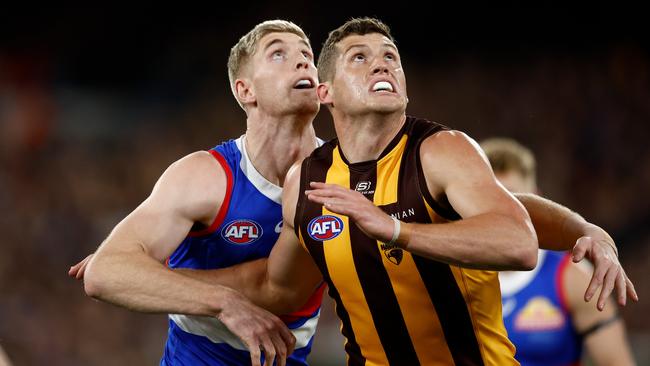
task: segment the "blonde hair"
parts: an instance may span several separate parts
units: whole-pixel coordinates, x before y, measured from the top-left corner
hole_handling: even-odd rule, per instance
[[[232,48],[228,60],[228,73],[231,90],[239,104],[244,108],[237,98],[235,87],[235,81],[239,76],[241,71],[251,57],[256,51],[257,45],[261,38],[270,33],[276,32],[291,33],[295,34],[310,44],[309,39],[301,28],[292,22],[277,19],[265,21],[256,25],[253,29],[239,39],[239,40]]]
[[[524,179],[529,180],[536,181],[536,160],[531,150],[514,140],[507,138],[492,138],[482,141],[480,144],[488,158],[491,165],[495,173],[508,173],[513,171],[519,173]]]

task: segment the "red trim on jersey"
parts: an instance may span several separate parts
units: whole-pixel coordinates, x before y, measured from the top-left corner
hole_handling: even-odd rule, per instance
[[[286,323],[290,323],[296,321],[302,317],[307,317],[315,313],[317,309],[321,306],[323,293],[326,286],[327,285],[323,282],[315,291],[311,296],[304,306],[299,310],[293,313],[285,315],[279,317]]]
[[[555,285],[558,295],[560,303],[563,309],[566,313],[570,313],[568,302],[564,285],[564,276],[567,268],[570,263],[571,259],[571,254],[566,254],[562,259],[555,277]]]
[[[224,157],[220,153],[213,149],[208,151],[219,163],[225,171],[227,179],[227,185],[225,195],[218,213],[211,225],[207,228],[199,231],[192,231],[188,233],[188,237],[194,237],[201,236],[213,233],[222,223],[228,210],[233,187],[233,179],[232,172]]]

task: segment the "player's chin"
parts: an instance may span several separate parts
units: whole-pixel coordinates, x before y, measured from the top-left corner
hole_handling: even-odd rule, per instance
[[[392,114],[397,112],[401,112],[405,111],[406,105],[403,103],[395,102],[390,103],[377,103],[370,106],[373,112],[381,114]]]
[[[291,109],[293,113],[300,114],[311,114],[316,115],[320,108],[320,103],[316,100],[317,101],[309,100],[303,101],[297,101],[292,105]]]

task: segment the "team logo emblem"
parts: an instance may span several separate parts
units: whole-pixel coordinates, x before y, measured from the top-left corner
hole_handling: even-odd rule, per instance
[[[389,245],[385,243],[381,243],[381,248],[387,260],[396,265],[400,264],[403,258],[403,250],[393,245]]]
[[[261,225],[252,220],[242,219],[238,220],[235,220],[224,226],[221,233],[222,237],[227,241],[233,244],[237,244],[244,245],[253,243],[261,237],[263,232]]]
[[[542,296],[538,296],[529,300],[521,311],[515,316],[514,328],[523,331],[547,331],[561,328],[565,323],[565,317],[560,308],[552,303],[550,300]]]
[[[335,216],[329,215],[323,215],[315,218],[311,220],[308,226],[308,233],[310,237],[314,240],[321,241],[330,240],[338,236],[342,232],[343,228],[343,223],[341,219]]]

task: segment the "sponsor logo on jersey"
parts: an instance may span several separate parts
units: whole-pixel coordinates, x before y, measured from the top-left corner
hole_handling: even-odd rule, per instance
[[[374,194],[375,190],[371,190],[372,182],[370,181],[360,181],[356,184],[355,189],[355,191],[357,191],[365,195],[370,195]]]
[[[253,243],[261,237],[263,232],[261,225],[252,220],[242,219],[235,220],[225,225],[221,232],[222,237],[227,241],[233,244],[237,244],[244,245]]]
[[[310,221],[308,227],[308,233],[310,237],[314,240],[321,241],[330,240],[338,236],[343,230],[343,221],[339,218],[335,216],[329,215],[323,215],[315,218]]]
[[[283,221],[281,220],[275,227],[274,229],[275,233],[281,233]]]
[[[398,219],[399,220],[401,220],[408,217],[415,216],[415,209],[413,208],[409,208],[406,210],[404,210],[392,213],[389,213],[389,215]]]
[[[523,309],[516,314],[514,325],[515,329],[525,331],[545,331],[559,329],[565,324],[565,317],[562,311],[547,298],[542,296],[537,296],[529,300],[523,308]]]

